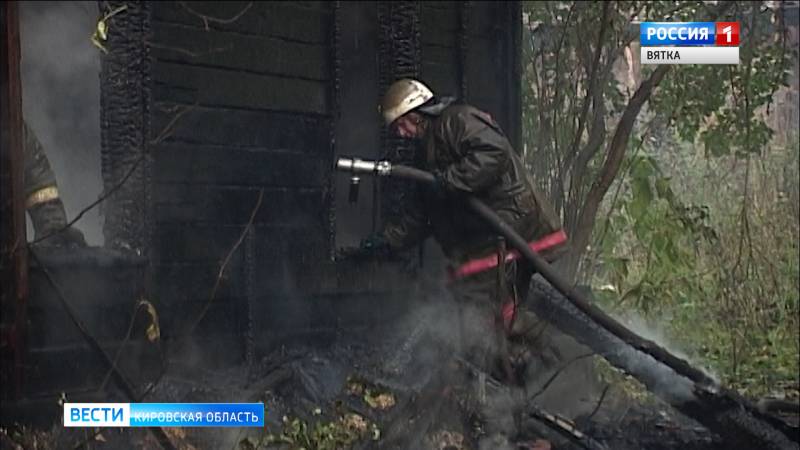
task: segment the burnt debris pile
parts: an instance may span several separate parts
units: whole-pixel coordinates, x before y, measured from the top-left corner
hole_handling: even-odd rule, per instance
[[[340,333],[333,340],[306,341],[280,346],[251,365],[211,370],[171,362],[168,372],[150,389],[145,401],[170,402],[265,402],[266,428],[189,428],[164,430],[178,449],[228,448],[244,449],[480,449],[484,448],[577,449],[726,449],[719,438],[695,422],[675,414],[665,405],[641,405],[615,390],[593,393],[591,398],[569,400],[590,405],[587,409],[574,404],[548,411],[549,406],[530,399],[542,387],[556,390],[571,382],[567,373],[556,369],[542,373],[526,397],[520,390],[513,390],[459,358],[438,338],[435,323],[422,321],[409,332],[407,325],[366,336]],[[49,442],[53,448],[70,448],[87,443],[98,448],[158,448],[155,439],[142,429],[99,429],[95,435],[84,430],[66,429],[57,424],[46,438],[39,436],[40,442]],[[122,394],[110,389],[107,401],[125,401]],[[558,411],[583,411],[576,416],[558,415]]]

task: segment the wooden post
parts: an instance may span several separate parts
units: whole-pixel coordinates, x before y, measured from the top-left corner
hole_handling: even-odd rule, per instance
[[[21,394],[26,304],[28,294],[27,275],[28,265],[23,186],[23,148],[22,131],[21,84],[19,68],[20,50],[18,11],[19,4],[15,1],[0,2],[0,33],[1,39],[0,60],[0,311],[0,328],[2,336],[0,347],[3,359],[13,359],[13,375],[4,369],[3,380],[11,383],[4,383],[3,397],[9,397],[13,386],[15,397]]]

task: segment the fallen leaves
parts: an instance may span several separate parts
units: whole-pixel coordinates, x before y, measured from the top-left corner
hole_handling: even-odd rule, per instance
[[[444,430],[440,430],[430,436],[430,439],[434,449],[439,450],[466,450],[467,448],[464,441],[464,437],[461,433]]]
[[[385,410],[390,408],[394,406],[396,402],[394,396],[390,393],[383,393],[377,394],[368,390],[364,395],[364,400],[371,408],[376,409]]]
[[[329,422],[321,421],[314,423],[310,423],[298,418],[290,418],[286,416],[282,417],[283,429],[281,433],[277,435],[271,434],[266,437],[266,442],[288,444],[288,448],[294,450],[305,449],[328,450],[337,450],[351,447],[357,441],[369,438],[373,440],[380,440],[381,432],[377,425],[368,421],[361,415],[354,413],[347,413]],[[248,442],[242,441],[240,445],[240,450],[246,450],[250,448]]]
[[[90,38],[91,42],[98,48],[107,54],[108,52],[103,43],[107,40],[108,34],[108,25],[107,21],[115,15],[126,10],[127,10],[127,5],[123,5],[106,14],[103,18],[99,19],[96,25],[94,32]]]
[[[150,319],[150,323],[146,330],[146,336],[148,340],[152,343],[158,341],[160,337],[160,330],[158,316],[157,312],[154,306],[148,301],[143,299],[144,300],[140,300],[138,307],[145,307],[147,312]]]
[[[387,390],[370,384],[363,380],[353,377],[348,377],[346,388],[348,394],[361,397],[363,401],[373,409],[384,410],[388,409],[394,406],[396,402],[394,395]]]
[[[349,430],[355,432],[359,434],[366,432],[368,425],[366,420],[361,416],[357,414],[353,413],[348,413],[341,419],[341,423]]]
[[[549,441],[540,439],[534,442],[532,448],[531,446],[531,450],[551,450],[551,445]]]

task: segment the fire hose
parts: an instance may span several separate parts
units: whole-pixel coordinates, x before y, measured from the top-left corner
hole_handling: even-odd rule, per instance
[[[779,419],[760,412],[757,407],[737,393],[724,388],[708,375],[655,343],[636,334],[600,309],[562,277],[489,207],[476,197],[465,193],[453,193],[454,200],[463,202],[520,253],[551,286],[532,283],[532,289],[538,290],[532,309],[564,332],[591,348],[615,366],[635,377],[677,409],[720,435],[735,448],[795,449],[800,438],[798,431]],[[350,202],[357,200],[360,174],[408,179],[431,185],[437,181],[431,173],[408,166],[395,165],[388,161],[370,161],[352,158],[338,158],[335,169],[351,173]]]

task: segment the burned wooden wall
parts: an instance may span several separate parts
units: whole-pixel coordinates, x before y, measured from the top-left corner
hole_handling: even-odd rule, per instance
[[[257,338],[255,329],[273,328],[268,311],[257,302],[274,302],[304,291],[301,277],[314,264],[329,260],[331,241],[329,186],[331,181],[333,123],[336,110],[333,48],[335,4],[325,2],[153,3],[152,25],[153,80],[153,138],[164,132],[166,137],[151,146],[153,165],[153,283],[166,317],[176,319],[167,328],[183,329],[185,319],[199,315],[208,303],[222,262],[231,254],[223,281],[197,331],[197,336],[211,336],[207,344],[221,344],[217,330],[246,330],[248,342]]]
[[[421,21],[421,65],[420,76],[427,81],[435,92],[461,97],[475,106],[491,113],[506,132],[514,145],[518,147],[521,143],[519,90],[520,74],[519,43],[521,28],[521,12],[519,2],[479,2],[422,2]]]
[[[284,335],[379,320],[378,312],[359,306],[405,282],[391,264],[366,264],[332,259],[339,241],[352,225],[367,220],[372,229],[396,212],[406,187],[376,186],[363,208],[349,211],[338,199],[332,166],[337,155],[383,156],[391,151],[409,152],[407,145],[385,135],[376,108],[381,93],[396,77],[419,76],[444,94],[464,95],[497,116],[501,124],[516,134],[514,48],[517,2],[125,2],[128,8],[111,19],[102,76],[103,167],[106,190],[116,190],[106,210],[106,242],[113,247],[141,253],[149,258],[148,294],[159,309],[164,335],[182,336],[192,330],[193,342],[205,348],[219,346],[228,357],[252,357],[256,345]],[[123,2],[100,2],[105,13]],[[351,233],[355,239],[367,230],[363,227]],[[384,304],[380,310],[388,318],[392,310]],[[354,313],[343,319],[345,309]]]

